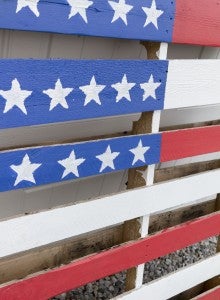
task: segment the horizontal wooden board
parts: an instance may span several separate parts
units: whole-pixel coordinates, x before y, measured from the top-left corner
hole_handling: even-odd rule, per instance
[[[10,299],[17,300],[28,300],[32,298],[39,300],[47,299],[61,293],[78,287],[90,282],[149,261],[195,243],[212,236],[220,234],[220,212],[204,217],[161,232],[138,241],[131,242],[109,250],[80,259],[60,268],[43,273],[5,286],[0,286],[0,298],[10,300]],[[217,261],[219,264],[219,255]]]
[[[164,108],[164,96],[166,84],[168,61],[142,61],[96,60],[0,60],[0,128],[9,128],[69,121],[136,113],[137,112],[160,110]],[[149,92],[146,90],[150,88]]]
[[[106,173],[168,161],[220,151],[220,125],[215,126],[187,129],[146,135],[128,136],[99,140],[78,143],[55,145],[18,149],[0,152],[0,192],[36,186],[87,177]]]
[[[206,292],[190,300],[216,300],[220,299],[220,286],[215,287],[217,288],[213,288],[213,289]],[[204,272],[206,272],[205,270]]]
[[[215,0],[208,1],[206,0],[199,0],[195,1],[189,0],[176,0],[176,9],[175,22],[173,34],[173,42],[178,43],[197,44],[201,45],[218,46],[220,45],[220,38],[219,34],[220,26],[220,9],[219,2]]]
[[[69,0],[51,1],[41,1],[37,0],[33,3],[29,3],[23,0],[0,1],[0,28],[11,29],[52,32],[70,34],[123,38],[169,42],[199,44],[220,46],[219,34],[220,24],[219,18],[220,10],[217,0],[210,0],[207,4],[207,0],[199,0],[195,2],[190,0],[150,0],[146,1],[140,0],[95,1],[86,0],[80,1]]]
[[[170,274],[169,275],[154,281],[141,287],[141,288],[125,294],[113,299],[136,300],[145,299],[164,300],[168,299],[178,294],[199,284],[213,277],[218,275],[220,271],[220,254],[216,255],[197,263]],[[200,296],[194,299],[203,300],[216,300],[219,298],[211,298],[212,294],[217,295],[217,292],[212,291],[212,293],[206,295],[207,299]]]
[[[184,60],[186,61],[178,60],[170,60],[169,64],[166,93],[165,96],[165,109],[179,108],[184,107],[189,107],[214,104],[213,101],[220,93],[219,89],[220,75],[219,68],[220,70],[220,60]],[[216,102],[216,104],[220,104],[219,98]],[[175,108],[173,103],[177,106]]]
[[[216,152],[220,152],[220,125],[215,126],[197,128],[193,130],[190,129],[164,132],[162,133],[161,152],[160,161],[163,162],[170,161],[187,157],[197,156],[198,155],[212,153]],[[187,141],[183,144],[182,141]]]
[[[190,203],[205,197],[219,193],[220,189],[219,180],[220,170],[218,169],[213,171],[202,173],[198,175],[191,176],[180,179],[122,193],[70,206],[59,208],[44,212],[0,222],[1,241],[2,245],[0,249],[0,257],[4,257],[10,255],[52,243],[95,230],[116,224],[145,215],[151,214],[181,206],[189,205]],[[163,195],[168,195],[165,200]]]
[[[133,61],[99,60],[0,60],[0,125],[2,129],[70,121],[130,114],[157,110],[207,105],[219,104],[220,93],[219,89],[220,81],[220,60],[210,60],[194,61],[190,60],[172,61],[145,61],[137,60]]]

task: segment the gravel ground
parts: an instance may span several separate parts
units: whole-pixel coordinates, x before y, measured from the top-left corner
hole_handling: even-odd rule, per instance
[[[147,283],[155,279],[165,275],[171,272],[175,271],[180,268],[196,262],[204,258],[206,258],[213,255],[216,251],[217,238],[211,238],[202,242],[186,248],[166,256],[152,261],[145,265],[144,278],[144,283]],[[72,291],[58,296],[53,298],[53,300],[105,300],[110,299],[124,292],[124,285],[126,276],[126,272],[121,272],[121,273],[111,276],[105,278],[95,282],[91,283]]]

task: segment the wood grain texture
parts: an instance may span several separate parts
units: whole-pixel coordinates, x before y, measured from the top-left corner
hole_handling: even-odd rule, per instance
[[[61,33],[70,34],[134,39],[193,44],[210,45],[219,46],[220,42],[218,33],[220,27],[219,16],[220,12],[218,0],[210,0],[207,5],[207,0],[199,0],[195,2],[188,0],[177,0],[173,1],[167,0],[157,0],[154,2],[156,7],[153,11],[156,16],[152,21],[149,16],[149,10],[153,5],[153,1],[144,2],[140,0],[125,2],[125,5],[118,6],[117,1],[112,5],[107,1],[96,1],[84,2],[81,12],[76,4],[70,0],[66,2],[62,0],[58,2],[52,1],[48,2],[44,1],[37,2],[31,7],[27,4],[22,7],[17,0],[0,1],[0,28]],[[118,17],[116,13],[117,9],[125,10],[126,12]]]
[[[0,60],[0,128],[9,128],[53,123],[129,114],[147,111],[161,110],[164,106],[164,97],[168,65],[168,61],[154,62],[155,61],[127,60],[34,60],[18,60]],[[145,91],[149,85],[151,80],[156,84],[154,90],[145,96]],[[146,87],[142,86],[144,83]]]
[[[0,192],[24,188],[29,188],[35,186],[42,185],[92,176],[132,168],[155,164],[159,162],[163,162],[210,153],[214,153],[220,151],[220,125],[205,127],[180,130],[147,135],[140,135],[106,139],[77,143],[25,148],[0,152],[0,179],[1,183],[0,188]]]
[[[53,123],[130,114],[151,111],[176,108],[219,104],[220,90],[219,92],[220,76],[218,71],[220,67],[220,60],[184,61],[166,61],[116,60],[26,60],[0,60],[0,129]],[[19,96],[15,102],[14,95]]]
[[[165,300],[174,296],[201,283],[210,278],[219,274],[220,258],[220,254],[214,256],[177,271],[143,286],[139,289],[123,295],[113,299],[135,300],[144,299]],[[212,298],[212,296],[218,296],[219,292],[215,290],[209,293],[211,294],[204,296],[200,296],[192,299],[195,300],[216,300],[219,298]]]
[[[156,0],[156,8],[161,12],[156,20],[154,18],[154,25],[151,21],[147,25],[147,14],[144,12],[143,7],[150,8],[152,4],[150,0],[146,3],[140,0],[132,0],[127,3],[119,5],[115,5],[115,9],[108,1],[101,1],[81,2],[81,11],[74,1],[67,1],[62,0],[58,2],[54,1],[41,1],[35,4],[33,11],[27,6],[19,9],[15,0],[9,1],[0,1],[0,28],[52,32],[82,35],[100,36],[135,39],[171,41],[172,37],[174,19],[175,1],[170,1]],[[114,10],[119,11],[119,18]]]
[[[220,169],[172,181],[119,194],[106,197],[99,199],[61,208],[0,222],[0,227],[2,247],[0,249],[0,257],[3,257],[59,241],[109,226],[113,225],[145,215],[157,213],[166,209],[170,209],[175,207],[188,205],[192,202],[218,193],[220,188],[219,183]],[[170,196],[164,202],[164,195]]]
[[[169,69],[167,81],[167,85],[165,97],[165,109],[170,109],[178,107],[191,107],[195,106],[204,105],[214,104],[212,99],[216,99],[216,104],[220,104],[219,98],[220,96],[219,84],[220,80],[220,74],[219,70],[220,66],[220,60],[214,59],[216,60],[184,60],[186,61],[177,60],[169,61]],[[181,77],[180,81],[178,78]],[[217,101],[216,97],[219,99]]]
[[[170,161],[187,157],[192,157],[192,156],[205,154],[213,152],[219,152],[220,146],[220,125],[215,126],[205,127],[200,128],[181,130],[166,132],[162,132],[161,152],[160,162]],[[184,139],[185,143],[181,143]],[[197,151],[201,152],[199,154],[195,154],[199,152]]]
[[[176,0],[176,14],[173,35],[173,42],[178,43],[196,44],[214,46],[220,46],[220,38],[219,34],[220,26],[220,21],[219,17],[220,13],[220,8],[219,1],[215,0],[207,2],[206,0],[199,0],[195,1],[187,0]]]
[[[161,232],[153,236],[148,237],[138,241],[128,243],[101,253],[92,255],[56,269],[4,286],[0,286],[0,297],[3,299],[24,300],[32,298],[39,300],[43,300],[93,281],[104,277],[149,261],[195,243],[212,236],[220,234],[220,213],[216,213]],[[216,263],[219,264],[219,255]],[[219,272],[219,267],[216,271]]]
[[[190,300],[216,300],[220,299],[220,286],[218,286],[214,288],[213,289],[206,292]]]
[[[98,251],[112,247],[119,244],[122,240],[123,230],[123,225],[121,224],[107,229],[107,228],[75,237],[70,239],[55,243],[55,244],[30,251],[18,254],[6,259],[0,260],[0,284],[14,280],[18,278],[23,278],[31,274],[41,271],[45,269],[58,267],[61,264],[65,264],[70,262],[73,260]],[[215,201],[213,195],[212,200],[205,202],[201,202],[170,211],[150,216],[149,232],[151,234],[156,232],[194,219],[203,216],[213,213],[215,210]],[[156,170],[155,175],[155,181],[163,181],[181,177],[198,173],[213,169],[218,167],[220,163],[220,160],[212,162],[205,162],[201,164],[195,164],[166,169]],[[115,175],[113,177],[117,183],[118,179]],[[111,189],[113,182],[111,179]],[[62,194],[59,192],[58,196]],[[41,198],[39,195],[37,199]],[[167,173],[167,178],[165,177]]]

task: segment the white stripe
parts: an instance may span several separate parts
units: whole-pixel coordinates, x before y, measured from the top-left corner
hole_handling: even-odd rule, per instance
[[[189,204],[194,201],[220,192],[219,177],[220,179],[220,169],[200,174],[147,187],[121,193],[95,200],[66,207],[56,209],[31,215],[0,222],[0,232],[1,238],[0,257],[2,257],[41,246],[109,226],[142,216],[162,211],[166,209]]]
[[[133,291],[113,299],[135,300],[146,299],[161,300],[165,300],[178,294],[199,284],[207,280],[220,274],[220,253],[207,259],[180,270],[162,278],[154,281],[153,282],[143,286],[139,289]]]
[[[165,97],[165,101],[164,108],[167,109],[196,106],[218,104],[220,103],[220,60],[173,60],[169,61],[169,66],[166,90]]]

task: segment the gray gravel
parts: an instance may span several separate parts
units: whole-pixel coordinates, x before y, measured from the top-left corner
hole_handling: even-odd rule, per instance
[[[152,261],[145,265],[144,278],[144,283],[147,283],[153,280],[165,275],[169,273],[177,270],[180,268],[196,262],[204,258],[206,258],[212,255],[216,252],[217,238],[211,238],[209,239],[166,256]],[[52,299],[54,300],[105,300],[110,299],[124,292],[124,285],[126,277],[126,272],[121,272],[121,273],[111,276],[105,278],[86,285],[70,292],[58,296]]]

